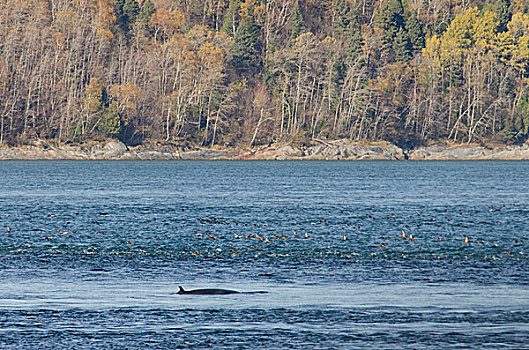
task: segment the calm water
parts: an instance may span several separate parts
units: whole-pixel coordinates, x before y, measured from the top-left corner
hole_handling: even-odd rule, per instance
[[[358,348],[529,348],[529,162],[50,162],[4,162],[0,162],[0,349],[121,348],[298,348],[345,349]],[[246,292],[267,291],[220,296],[174,295],[180,284],[185,288],[227,288]]]

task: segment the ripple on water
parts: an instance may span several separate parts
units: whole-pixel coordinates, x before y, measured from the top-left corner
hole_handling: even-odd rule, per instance
[[[330,348],[425,348],[454,347],[523,348],[529,341],[527,294],[529,275],[527,227],[529,199],[525,178],[529,170],[528,162],[157,162],[0,162],[0,275],[0,348],[207,348]],[[270,293],[224,298],[182,298],[172,295],[180,284],[193,289],[212,286],[250,291],[265,290]]]

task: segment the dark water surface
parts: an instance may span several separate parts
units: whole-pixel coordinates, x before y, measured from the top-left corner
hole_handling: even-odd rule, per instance
[[[228,161],[136,162],[2,161],[0,165],[0,349],[102,348],[106,349],[193,348],[399,349],[452,348],[529,349],[529,162],[242,162]],[[185,288],[228,288],[246,292],[267,291],[219,296],[175,295],[180,284]]]

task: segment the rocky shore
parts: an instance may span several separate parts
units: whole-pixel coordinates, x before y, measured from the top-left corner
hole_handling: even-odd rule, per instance
[[[529,144],[518,146],[506,146],[494,148],[480,145],[464,144],[440,143],[422,147],[412,150],[404,150],[388,142],[366,143],[343,139],[332,141],[316,141],[313,145],[306,147],[301,147],[289,145],[274,145],[257,149],[247,150],[228,148],[197,148],[158,142],[154,142],[147,144],[133,147],[129,147],[118,141],[113,140],[105,142],[75,145],[71,144],[63,144],[59,145],[41,140],[29,145],[17,147],[0,146],[0,160],[221,160],[225,159],[234,160],[240,159],[248,160],[408,160],[529,160]]]

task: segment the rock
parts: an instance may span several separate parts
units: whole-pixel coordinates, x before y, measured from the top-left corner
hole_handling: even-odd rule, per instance
[[[187,151],[180,153],[180,159],[195,160],[211,160],[230,159],[234,159],[239,155],[240,151],[234,150],[229,150],[207,149],[197,149],[195,150]]]
[[[451,144],[439,143],[432,145],[418,148],[409,154],[409,159],[414,160],[516,160],[529,159],[529,145],[515,146],[507,146],[494,149],[489,148],[479,145],[457,144],[455,145]]]
[[[409,159],[414,160],[450,160],[457,159],[462,160],[481,159],[493,152],[481,146],[469,145],[459,145],[435,144],[425,147],[420,147],[409,154]]]
[[[96,159],[109,159],[118,158],[123,155],[128,151],[126,145],[121,142],[117,141],[111,141],[107,143],[101,149],[101,145],[96,145],[92,147],[91,152],[91,158]]]
[[[315,145],[304,149],[288,145],[280,148],[270,147],[251,153],[241,155],[241,159],[274,159],[283,160],[293,159],[332,160],[342,159],[353,160],[393,160],[397,159],[401,160],[406,159],[403,150],[392,144],[383,142],[370,144],[356,143],[346,139],[328,142],[320,141],[321,144]]]
[[[117,140],[91,146],[84,144],[77,145],[69,144],[56,145],[55,143],[44,140],[38,140],[29,145],[16,147],[0,146],[0,159],[103,159],[160,160],[188,159],[203,160],[226,159],[259,159],[268,160],[311,159],[322,160],[326,159],[363,160],[404,160],[406,156],[401,148],[386,142],[369,143],[363,142],[353,142],[347,139],[331,141],[320,141],[316,144],[308,147],[300,147],[289,145],[279,147],[271,146],[256,150],[248,151],[230,148],[223,149],[213,148],[198,148],[190,149],[184,145],[155,142],[129,148]],[[418,160],[529,160],[529,144],[518,146],[504,146],[492,149],[480,145],[476,145],[443,143],[438,143],[416,149],[409,153],[409,159]]]
[[[301,149],[292,147],[293,146],[286,146],[279,148],[275,153],[275,159],[281,160],[286,159],[291,159],[295,158],[296,159],[304,156],[304,152]]]
[[[520,146],[508,146],[504,148],[495,149],[491,154],[487,155],[484,159],[505,160],[529,160],[529,144],[525,144]]]
[[[361,160],[402,160],[406,158],[402,149],[392,144],[384,142],[368,144],[355,142],[345,139],[330,142],[326,142],[321,145],[312,146],[306,150],[307,157],[311,159],[338,159]]]

